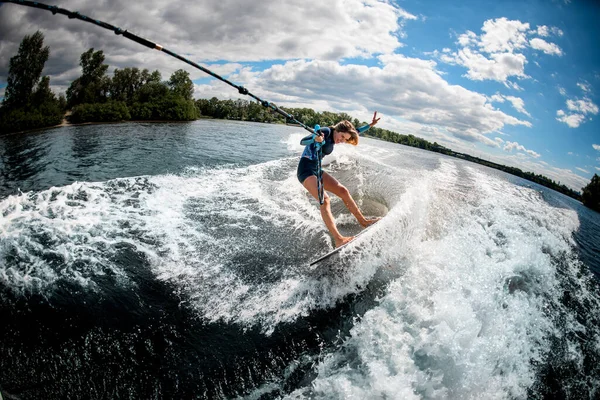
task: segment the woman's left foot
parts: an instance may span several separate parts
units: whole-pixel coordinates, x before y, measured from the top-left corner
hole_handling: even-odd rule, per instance
[[[369,219],[365,219],[365,221],[361,222],[361,226],[362,224],[363,228],[365,228],[381,220],[381,217],[376,217],[378,218]]]

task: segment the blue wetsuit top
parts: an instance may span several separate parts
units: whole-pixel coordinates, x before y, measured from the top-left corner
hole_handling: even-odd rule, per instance
[[[301,144],[306,146],[298,164],[297,177],[300,183],[303,183],[306,178],[313,175],[318,177],[318,152],[315,140],[316,134],[312,134],[305,137],[301,140]],[[325,140],[321,148],[324,155],[328,155],[333,151],[334,145],[333,130],[328,127],[323,127],[318,131],[323,134]],[[360,133],[369,129],[371,125],[366,125],[356,129]]]
[[[317,160],[318,154],[315,138],[317,134],[312,134],[305,137],[301,140],[300,144],[306,146],[303,152],[302,157],[307,158],[311,160]],[[319,129],[319,132],[323,134],[325,140],[322,145],[322,151],[323,155],[327,155],[331,153],[334,149],[334,145],[333,130],[328,127],[323,127]],[[357,129],[358,132],[361,133],[369,129],[371,125],[366,125]]]

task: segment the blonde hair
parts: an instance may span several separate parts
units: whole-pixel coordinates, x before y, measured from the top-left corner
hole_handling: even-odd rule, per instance
[[[346,120],[340,122],[333,126],[333,130],[343,133],[348,133],[352,136],[345,142],[354,146],[358,145],[359,135],[352,123]]]

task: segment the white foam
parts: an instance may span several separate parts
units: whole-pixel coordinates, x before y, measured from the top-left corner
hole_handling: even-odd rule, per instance
[[[575,211],[550,207],[535,190],[521,187],[460,164],[442,160],[440,168],[413,187],[419,196],[411,199],[411,189],[402,198],[414,220],[403,219],[408,225],[388,232],[402,251],[388,253],[388,268],[399,269],[402,276],[391,282],[379,305],[367,312],[338,350],[325,356],[318,366],[318,377],[313,383],[309,398],[487,398],[525,398],[535,378],[535,362],[542,362],[549,349],[548,337],[557,330],[546,307],[549,298],[559,306],[560,291],[552,256],[572,250],[572,232],[579,226]],[[522,279],[515,290],[507,284],[514,276]],[[305,391],[299,390],[288,397],[304,397]],[[397,236],[404,230],[411,232],[406,236]],[[389,213],[399,213],[400,205]],[[578,349],[573,347],[574,356],[578,356]]]
[[[368,275],[358,274],[349,282],[339,282],[334,280],[306,278],[302,264],[280,264],[275,266],[282,277],[274,283],[247,285],[239,275],[225,267],[228,261],[238,253],[246,251],[249,257],[259,249],[254,248],[252,238],[246,240],[237,236],[216,237],[210,233],[210,227],[196,226],[205,234],[203,238],[195,237],[203,243],[192,247],[210,247],[210,252],[200,259],[194,251],[187,253],[180,251],[177,243],[190,241],[177,235],[186,235],[190,233],[189,223],[180,218],[168,235],[168,240],[173,243],[169,260],[161,259],[156,268],[159,278],[175,283],[182,291],[202,317],[212,321],[221,320],[248,325],[260,324],[268,333],[279,323],[293,320],[315,308],[330,307],[346,295],[354,292],[369,279]],[[181,208],[185,202],[192,198],[202,199],[208,210],[229,218],[232,224],[240,224],[241,230],[252,225],[252,218],[259,216],[271,228],[281,226],[289,232],[289,247],[283,251],[290,251],[297,247],[294,243],[308,237],[325,238],[329,240],[316,203],[297,182],[294,170],[296,159],[266,163],[237,170],[204,171],[193,177],[170,177],[156,184],[169,193],[167,200],[159,196],[173,208]],[[282,164],[286,164],[286,173],[276,181],[261,179],[263,175],[282,168]],[[217,201],[226,202],[228,210],[218,210]],[[219,185],[218,191],[199,189],[210,187],[211,183]],[[249,236],[259,236],[267,234],[259,230]]]
[[[102,188],[95,184],[76,183],[62,188],[52,188],[39,193],[28,193],[8,197],[0,202],[0,211],[3,215],[0,225],[0,234],[2,239],[0,251],[0,279],[9,287],[17,291],[42,290],[62,278],[76,281],[83,285],[88,285],[93,274],[104,274],[101,268],[94,272],[86,267],[82,270],[78,270],[73,266],[78,263],[83,263],[89,266],[110,266],[109,255],[103,253],[104,245],[107,241],[106,235],[117,236],[119,231],[109,228],[105,222],[108,216],[110,200]],[[84,202],[78,198],[85,191],[87,198]],[[122,271],[113,271],[116,275],[120,275]]]

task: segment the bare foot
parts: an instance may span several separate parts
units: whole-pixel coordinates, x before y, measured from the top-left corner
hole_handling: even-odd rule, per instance
[[[381,220],[381,217],[377,217],[378,218],[369,219],[365,219],[362,223],[361,221],[361,225],[365,228]]]
[[[352,237],[342,237],[338,240],[335,240],[335,246],[336,248],[341,246],[349,242],[354,239],[354,236],[350,236]]]

